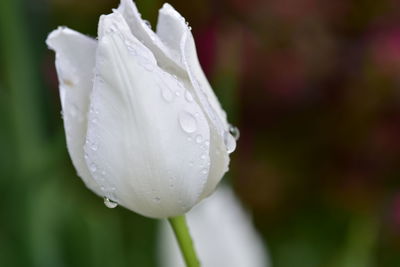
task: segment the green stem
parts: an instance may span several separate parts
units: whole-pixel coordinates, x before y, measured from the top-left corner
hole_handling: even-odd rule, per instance
[[[168,218],[169,222],[174,232],[187,267],[201,267],[198,259],[194,248],[192,239],[190,235],[185,216],[183,215],[178,217]]]

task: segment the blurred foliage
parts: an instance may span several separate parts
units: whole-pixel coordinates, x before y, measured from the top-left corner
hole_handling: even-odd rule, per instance
[[[231,120],[239,126],[242,136],[232,160],[230,176],[237,192],[252,213],[257,227],[267,243],[274,267],[373,267],[400,266],[400,3],[395,0],[347,0],[329,1],[307,0],[249,0],[195,1],[172,0],[171,4],[191,22],[201,62]],[[98,16],[109,12],[118,5],[118,0],[1,0],[0,6],[0,191],[2,198],[0,205],[0,266],[155,266],[156,222],[123,209],[108,210],[102,205],[101,200],[85,188],[72,167],[65,147],[53,53],[47,50],[44,41],[48,32],[61,24],[95,37]],[[156,0],[136,1],[144,17],[154,25],[161,2]]]

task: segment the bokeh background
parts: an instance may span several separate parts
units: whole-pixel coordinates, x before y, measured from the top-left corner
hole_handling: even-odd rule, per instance
[[[400,267],[400,2],[396,0],[206,0],[170,0],[171,4],[186,17],[192,27],[202,65],[232,122],[240,128],[241,134],[237,150],[232,156],[231,170],[224,180],[232,184],[237,194],[252,214],[256,227],[268,245],[270,256],[274,267]],[[137,215],[122,208],[106,209],[100,199],[86,189],[76,174],[67,153],[62,123],[53,53],[46,48],[44,41],[48,33],[59,25],[65,25],[95,37],[98,15],[108,13],[119,4],[117,0],[0,0],[0,266],[86,266],[136,266],[145,267],[156,266],[157,222]],[[138,8],[154,27],[161,0],[137,0]]]

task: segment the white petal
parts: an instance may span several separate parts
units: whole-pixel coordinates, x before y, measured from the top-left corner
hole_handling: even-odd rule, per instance
[[[85,147],[88,157],[87,161],[92,174],[104,191],[105,196],[136,212],[149,217],[168,217],[183,214],[199,201],[209,172],[209,163],[208,149],[195,141],[210,140],[208,123],[196,101],[188,101],[184,96],[187,92],[178,80],[158,67],[152,53],[132,35],[123,17],[118,13],[101,17],[99,43],[96,64],[96,75],[91,102],[87,140],[89,145]],[[91,150],[90,143],[95,148]]]
[[[203,267],[225,266],[234,267],[265,267],[270,266],[266,248],[255,229],[248,215],[243,209],[232,191],[227,187],[220,187],[210,198],[205,200],[195,207],[186,215],[190,232],[192,236],[199,259]],[[185,267],[182,257],[175,238],[169,225],[166,222],[160,225],[159,237],[161,242],[159,242],[160,262],[160,267]]]
[[[170,49],[176,52],[180,56],[184,66],[190,77],[195,88],[203,92],[212,108],[212,111],[216,113],[218,121],[227,131],[228,125],[225,111],[223,110],[202,69],[199,62],[193,37],[190,29],[184,18],[170,5],[166,3],[159,11],[159,16],[157,26],[157,34],[163,42],[167,44]]]
[[[135,4],[132,0],[121,0],[121,3],[117,11],[121,13],[126,21],[133,35],[144,44],[147,48],[151,50],[157,60],[158,64],[165,69],[172,70],[178,74],[184,75],[184,69],[182,64],[178,55],[166,47],[164,44],[149,26],[151,26],[143,20],[140,13],[139,13]]]
[[[205,190],[202,197],[206,197],[207,195],[211,194],[228,169],[229,162],[228,149],[231,153],[232,148],[227,148],[227,145],[231,146],[235,146],[235,141],[228,132],[229,129],[226,115],[206,78],[198,60],[194,40],[191,31],[186,23],[184,18],[169,4],[164,4],[159,11],[159,15],[157,27],[157,34],[165,44],[166,43],[170,50],[179,52],[183,64],[193,87],[196,98],[205,113],[210,124],[211,135],[210,151],[211,165],[210,172]]]
[[[166,2],[159,11],[159,13],[156,30],[157,35],[160,39],[168,48],[172,53],[176,55],[180,62],[182,62],[182,58],[181,45],[183,35],[187,28],[185,20],[178,12],[174,10],[172,6],[167,3]]]
[[[92,88],[93,72],[95,61],[95,55],[97,44],[95,40],[68,28],[61,27],[49,34],[46,42],[50,49],[56,51],[56,67],[58,76],[61,101],[67,145],[73,163],[79,175],[89,188],[99,194],[100,192],[99,188],[91,176],[84,159],[84,154],[83,147],[85,142],[87,126],[87,115],[89,103],[89,96]]]

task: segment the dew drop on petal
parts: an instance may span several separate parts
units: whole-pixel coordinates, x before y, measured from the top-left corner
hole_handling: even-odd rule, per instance
[[[189,102],[193,102],[194,99],[193,98],[192,94],[188,91],[186,89],[185,94],[185,99]]]
[[[147,62],[143,64],[143,66],[146,70],[151,71],[153,71],[155,67],[155,66],[154,64],[150,62]]]
[[[117,203],[113,201],[106,197],[104,197],[104,203],[107,208],[115,208],[119,205]]]
[[[134,48],[134,44],[129,40],[125,40],[125,43],[126,47],[131,54],[133,55],[137,55],[136,49]]]
[[[195,118],[191,113],[184,111],[179,114],[179,123],[181,127],[185,132],[190,133],[196,131],[197,127],[197,123]]]
[[[91,163],[89,166],[89,167],[91,171],[92,172],[96,172],[97,168],[96,164],[95,163]]]
[[[240,133],[239,129],[235,126],[231,125],[229,125],[229,133],[234,137],[236,141],[240,138]]]
[[[150,59],[143,57],[145,56],[138,56],[138,63],[144,68],[148,71],[153,71],[155,68],[155,64],[149,60]]]
[[[203,139],[204,138],[200,135],[197,135],[195,139],[196,143],[201,143]]]
[[[225,132],[224,137],[224,142],[226,149],[228,153],[232,153],[236,148],[236,141],[234,137],[228,132]]]
[[[151,29],[151,23],[147,20],[143,20],[144,24]]]
[[[90,149],[94,151],[97,151],[98,148],[96,143],[92,143],[90,146]]]
[[[168,87],[162,87],[161,92],[161,94],[164,100],[168,102],[172,102],[173,100],[173,95],[171,91]]]
[[[174,187],[175,179],[175,177],[171,176],[169,179],[169,187],[172,188]]]

